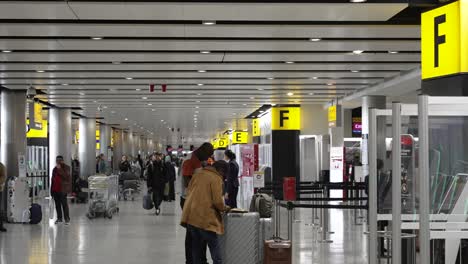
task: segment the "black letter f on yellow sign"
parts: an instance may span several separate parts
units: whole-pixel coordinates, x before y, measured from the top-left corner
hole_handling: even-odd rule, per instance
[[[434,67],[439,67],[439,45],[446,43],[446,37],[445,35],[439,36],[439,25],[445,23],[446,21],[446,15],[444,14],[445,15],[441,15],[434,18],[434,46],[435,44],[434,51]]]

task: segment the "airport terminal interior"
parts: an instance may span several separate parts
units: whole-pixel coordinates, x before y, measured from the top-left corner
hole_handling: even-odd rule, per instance
[[[32,0],[28,1],[0,1],[0,264],[173,264],[342,264],[468,264],[468,0],[241,0],[237,1],[189,0],[184,1]]]

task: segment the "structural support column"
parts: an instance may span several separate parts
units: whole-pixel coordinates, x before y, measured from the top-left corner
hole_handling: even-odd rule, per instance
[[[361,155],[361,159],[363,167],[363,175],[369,175],[369,151],[368,147],[369,129],[369,109],[375,108],[376,109],[386,109],[386,100],[385,96],[364,96],[362,99],[362,136]],[[377,124],[377,132],[379,136],[383,137],[383,143],[379,148],[377,151],[377,157],[383,159],[385,155],[385,122],[380,122],[384,120],[380,120]],[[383,149],[384,150],[383,155],[379,155],[383,152],[378,150]],[[380,142],[382,141],[379,137],[376,142]]]
[[[79,130],[80,134],[79,143],[79,153],[81,177],[86,180],[90,176],[96,174],[96,124],[95,119],[87,118],[80,118],[79,123]]]
[[[100,127],[100,153],[104,154],[107,157],[105,158],[109,158],[108,155],[108,149],[110,148],[111,144],[111,137],[112,129],[109,125],[103,124],[101,124]]]
[[[72,121],[71,110],[69,109],[51,108],[49,111],[49,162],[50,178],[52,175],[52,170],[54,169],[56,161],[56,157],[60,155],[63,156],[65,163],[70,166],[72,158],[72,142],[73,138],[72,133]]]
[[[118,129],[114,129],[113,132],[113,140],[114,138],[113,147],[113,167],[114,169],[118,169],[121,158],[123,154],[123,136],[124,134],[122,130]]]
[[[130,144],[129,140],[130,136],[129,137],[130,133],[127,131],[122,131],[122,153],[123,151],[122,155],[130,155]]]
[[[26,155],[26,90],[11,90],[3,89],[1,92],[1,153],[0,161],[6,166],[6,176],[19,176],[18,159],[18,155]]]

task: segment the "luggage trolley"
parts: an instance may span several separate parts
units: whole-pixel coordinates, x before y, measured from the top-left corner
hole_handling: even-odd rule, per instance
[[[89,188],[89,207],[87,216],[90,220],[99,216],[103,216],[111,219],[113,215],[119,212],[118,203],[118,176],[114,175],[109,176],[91,176],[88,178]]]

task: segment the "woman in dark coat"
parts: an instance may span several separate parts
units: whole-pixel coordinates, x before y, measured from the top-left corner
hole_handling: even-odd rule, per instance
[[[225,159],[228,163],[228,170],[225,181],[225,196],[226,204],[232,208],[237,208],[237,197],[239,189],[239,182],[238,178],[239,174],[239,166],[236,160],[236,155],[230,150],[225,150]]]
[[[167,181],[166,178],[166,169],[160,154],[153,154],[152,158],[152,162],[148,165],[148,174],[147,185],[148,189],[153,195],[153,200],[156,210],[156,215],[160,215],[160,206],[163,200],[164,192],[164,188]]]
[[[175,187],[176,175],[176,171],[174,166],[170,160],[166,160],[165,166],[166,168],[166,178],[168,181],[169,186],[169,190],[168,197],[166,197],[166,200],[169,201],[175,201]]]

